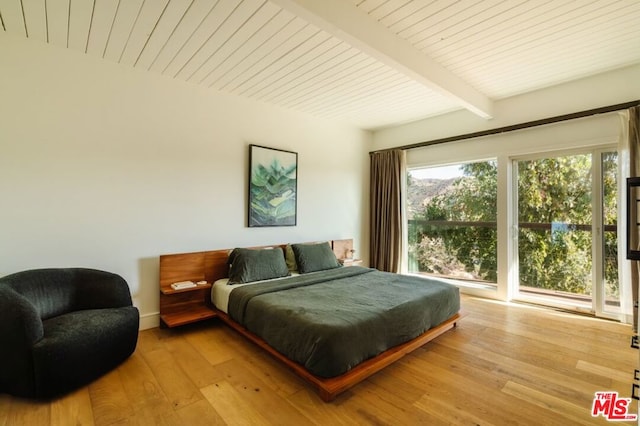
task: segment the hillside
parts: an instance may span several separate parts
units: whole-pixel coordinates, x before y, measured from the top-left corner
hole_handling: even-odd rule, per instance
[[[416,211],[422,211],[427,202],[435,196],[442,194],[448,191],[456,180],[461,178],[440,179],[428,178],[420,179],[409,177],[409,182],[407,190],[407,213],[408,219],[412,219]]]

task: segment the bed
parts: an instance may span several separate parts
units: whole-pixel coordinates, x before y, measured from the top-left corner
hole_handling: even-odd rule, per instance
[[[410,352],[455,326],[460,316],[460,301],[458,288],[439,280],[388,273],[358,266],[344,267],[338,262],[329,242],[310,244],[297,244],[226,251],[226,263],[217,262],[215,275],[224,278],[216,279],[211,290],[211,300],[223,321],[278,359],[315,387],[324,401],[331,401],[339,394]]]

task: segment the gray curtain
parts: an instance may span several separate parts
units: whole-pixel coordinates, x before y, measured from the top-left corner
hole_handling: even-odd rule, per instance
[[[629,109],[629,156],[630,160],[629,175],[633,177],[640,176],[640,107],[636,106]],[[636,261],[632,261],[633,265],[631,269],[631,281],[633,309],[633,327],[636,332],[638,329],[638,288],[640,284],[640,276],[639,272],[640,262]],[[637,248],[637,243],[640,238],[640,235],[632,235],[631,241]],[[635,205],[628,207],[630,212],[635,211]],[[637,217],[637,212],[633,212],[633,217]]]
[[[402,231],[403,227],[403,189],[405,185],[406,169],[405,153],[402,149],[370,153],[370,266],[379,270],[398,273],[400,271],[403,243]]]

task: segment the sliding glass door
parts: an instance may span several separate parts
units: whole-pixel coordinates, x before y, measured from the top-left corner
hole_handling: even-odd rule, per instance
[[[614,316],[620,309],[618,286],[617,243],[617,152],[597,150],[563,155],[519,159],[514,162],[514,187],[518,189],[515,200],[516,222],[514,235],[516,239],[517,275],[515,297],[539,303],[593,312],[603,316]]]

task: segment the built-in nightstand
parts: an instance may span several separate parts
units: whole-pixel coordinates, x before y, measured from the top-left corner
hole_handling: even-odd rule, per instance
[[[179,254],[161,255],[159,260],[160,296],[160,327],[174,327],[215,317],[217,314],[211,304],[211,289],[214,278],[206,275],[207,267],[211,261],[207,256],[207,252],[196,252]],[[172,288],[171,284],[186,281],[200,284],[193,287],[178,289]]]
[[[339,261],[344,267],[353,266],[362,266],[363,261],[360,259],[339,259]]]
[[[215,317],[216,313],[206,301],[210,296],[212,283],[205,283],[189,288],[177,290],[172,289],[171,287],[161,286],[160,291],[160,314],[161,326],[172,327],[178,326]]]

